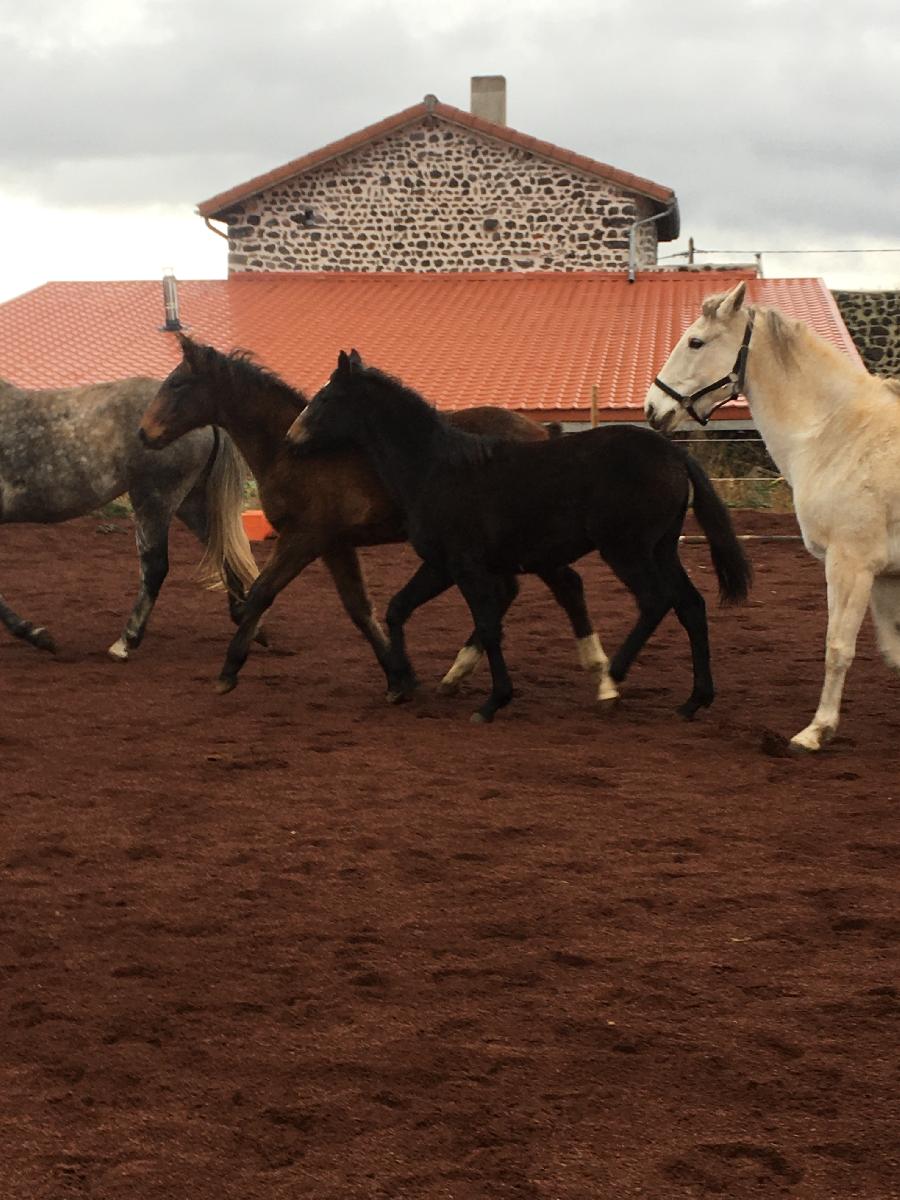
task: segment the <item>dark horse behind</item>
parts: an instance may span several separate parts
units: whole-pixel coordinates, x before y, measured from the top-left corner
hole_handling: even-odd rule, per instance
[[[239,620],[244,593],[258,574],[241,521],[245,467],[233,443],[222,432],[203,428],[163,455],[151,453],[139,442],[138,431],[141,415],[158,389],[158,380],[132,378],[108,383],[57,390],[26,390],[0,380],[0,522],[56,523],[84,515],[127,492],[133,508],[140,568],[138,598],[119,638],[109,647],[110,656],[122,661],[140,644],[158,593],[168,570],[168,529],[173,516],[178,516],[206,547],[200,569],[202,580],[211,585],[220,580],[227,586],[233,619]],[[48,630],[23,618],[0,596],[0,620],[11,633],[43,649],[55,649]]]
[[[373,610],[356,548],[406,540],[404,517],[361,452],[353,449],[309,462],[300,463],[284,436],[307,402],[305,396],[240,350],[227,354],[179,334],[184,359],[166,379],[144,415],[140,434],[147,447],[171,447],[200,427],[213,424],[227,431],[244,455],[256,479],[264,513],[279,534],[270,558],[247,596],[244,619],[229,645],[218,686],[223,693],[235,687],[259,620],[284,587],[320,556],[331,576],[346,611],[369,644],[388,678],[390,701],[404,699],[415,681],[388,670],[388,642]],[[606,659],[587,614],[581,578],[565,565],[546,573],[542,578],[570,620],[582,667],[600,677],[599,694],[604,699]],[[452,414],[453,426],[522,442],[546,442],[548,431],[513,411],[481,405]],[[454,691],[479,662],[483,651],[473,634],[442,681],[442,690]]]
[[[673,608],[690,638],[694,676],[692,693],[678,711],[688,719],[713,700],[705,603],[679,561],[679,538],[689,500],[709,543],[723,603],[745,599],[751,571],[726,511],[701,467],[681,449],[652,431],[626,426],[600,428],[543,443],[525,444],[480,437],[455,429],[419,395],[376,368],[365,366],[356,353],[341,354],[331,379],[293,423],[288,436],[306,455],[350,445],[365,450],[382,483],[406,515],[410,542],[424,562],[414,577],[391,601],[387,613],[392,668],[400,677],[409,673],[403,625],[415,609],[456,583],[470,608],[492,669],[492,694],[472,719],[487,721],[513,697],[501,646],[502,620],[516,594],[518,573],[548,573],[596,549],[634,596],[639,610],[638,620],[610,664],[610,676],[618,683],[664,616]]]

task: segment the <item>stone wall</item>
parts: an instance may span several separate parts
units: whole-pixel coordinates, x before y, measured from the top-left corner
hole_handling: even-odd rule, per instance
[[[868,369],[877,374],[900,376],[900,292],[894,291],[870,292],[857,292],[835,291],[834,296],[846,325]]]
[[[577,271],[622,269],[627,266],[629,226],[653,213],[653,203],[605,181],[541,159],[526,151],[429,116],[421,122],[260,193],[223,213],[229,228],[229,271]],[[638,231],[638,267],[645,270],[656,267],[656,226],[652,223]]]

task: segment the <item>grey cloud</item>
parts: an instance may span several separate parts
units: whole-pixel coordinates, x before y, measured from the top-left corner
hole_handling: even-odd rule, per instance
[[[3,184],[57,203],[126,206],[156,201],[186,206],[420,100],[427,90],[465,108],[470,73],[500,71],[509,77],[509,123],[525,131],[673,187],[679,196],[685,230],[726,226],[729,211],[761,237],[794,240],[812,229],[833,240],[846,236],[895,237],[898,192],[895,169],[900,110],[896,74],[900,11],[882,0],[847,5],[841,0],[752,0],[737,7],[707,0],[676,4],[655,0],[534,0],[496,4],[487,11],[473,3],[351,2],[340,0],[312,5],[262,0],[249,7],[198,0],[156,0],[146,6],[144,26],[116,43],[92,47],[46,33],[71,5],[41,4],[41,37],[31,6],[0,5],[0,105],[17,116],[0,127]]]

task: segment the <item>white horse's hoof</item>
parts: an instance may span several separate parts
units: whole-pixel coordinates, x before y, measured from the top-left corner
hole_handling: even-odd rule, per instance
[[[799,733],[790,739],[790,747],[794,750],[806,753],[815,753],[821,750],[823,745],[829,739],[821,732],[808,730],[804,730]]]
[[[127,661],[129,657],[129,653],[127,645],[124,640],[120,638],[113,645],[109,647],[108,654],[113,660],[121,662]]]

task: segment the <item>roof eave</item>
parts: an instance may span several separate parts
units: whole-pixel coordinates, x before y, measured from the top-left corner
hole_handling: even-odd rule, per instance
[[[232,207],[259,193],[353,151],[378,137],[394,132],[427,116],[431,115],[518,147],[554,163],[567,165],[579,171],[605,179],[623,189],[645,197],[664,209],[674,205],[672,214],[659,225],[658,236],[660,241],[671,241],[679,236],[679,221],[676,195],[672,190],[649,180],[578,154],[440,102],[423,102],[373,124],[357,132],[216,195],[197,205],[196,210],[201,217],[222,220]]]

